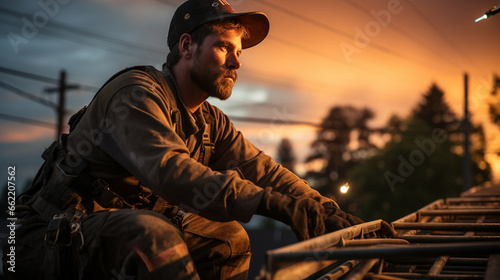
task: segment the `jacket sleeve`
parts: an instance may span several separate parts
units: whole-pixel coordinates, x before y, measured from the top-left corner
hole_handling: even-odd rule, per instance
[[[301,179],[295,174],[276,162],[269,156],[260,150],[244,138],[241,132],[237,131],[232,124],[227,116],[220,111],[216,109],[214,113],[218,121],[218,125],[215,151],[211,165],[214,170],[236,170],[242,178],[250,181],[262,188],[273,187],[275,191],[285,194],[290,194],[294,196],[300,196],[305,195],[314,199],[323,204],[332,204],[338,208],[337,203],[330,199],[323,196],[317,191],[311,188],[307,182]]]
[[[255,212],[263,194],[263,190],[248,180],[242,179],[235,170],[225,170],[215,171],[191,158],[188,150],[182,139],[175,133],[174,124],[171,118],[171,109],[161,88],[146,77],[134,77],[134,83],[117,89],[109,90],[113,95],[106,103],[105,109],[101,112],[107,133],[102,134],[102,139],[95,143],[100,149],[111,157],[144,184],[170,202],[187,210],[217,221],[238,220],[246,223]],[[142,79],[141,83],[136,82]]]

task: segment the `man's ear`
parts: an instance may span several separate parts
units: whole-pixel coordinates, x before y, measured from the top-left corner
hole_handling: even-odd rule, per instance
[[[189,59],[192,57],[193,50],[194,48],[194,44],[190,35],[191,34],[185,33],[180,37],[178,46],[179,48],[179,52],[182,57]]]

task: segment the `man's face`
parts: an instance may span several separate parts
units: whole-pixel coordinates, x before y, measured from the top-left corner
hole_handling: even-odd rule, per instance
[[[213,34],[206,37],[202,44],[197,46],[194,56],[193,66],[190,71],[191,79],[203,90],[210,96],[225,100],[229,98],[231,94],[233,86],[237,78],[236,70],[240,68],[239,56],[242,50],[241,43],[241,34],[234,30],[229,30],[220,35]]]

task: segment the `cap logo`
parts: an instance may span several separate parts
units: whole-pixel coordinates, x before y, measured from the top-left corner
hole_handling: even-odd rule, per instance
[[[234,13],[231,6],[230,5],[226,0],[216,0],[218,1],[214,1],[211,6],[227,13]]]
[[[186,13],[184,17],[185,20],[188,20],[190,18],[190,14],[188,13]]]

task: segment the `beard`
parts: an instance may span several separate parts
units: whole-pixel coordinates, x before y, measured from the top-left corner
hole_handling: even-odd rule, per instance
[[[210,97],[215,97],[221,100],[227,100],[231,95],[233,86],[237,79],[237,74],[235,70],[230,70],[222,69],[219,67],[215,67],[203,65],[199,63],[196,63],[195,67],[192,68],[190,72],[191,79],[202,89],[208,93]],[[234,77],[234,80],[228,79],[228,75]]]

